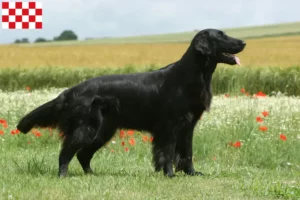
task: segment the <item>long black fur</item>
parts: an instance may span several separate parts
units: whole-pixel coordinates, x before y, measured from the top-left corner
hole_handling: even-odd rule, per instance
[[[65,137],[59,158],[59,176],[66,176],[69,163],[76,153],[79,161],[85,173],[92,173],[90,162],[95,152],[108,142],[115,133],[117,129],[124,128],[148,131],[153,135],[153,160],[156,171],[163,170],[164,174],[170,177],[174,176],[173,165],[174,163],[177,171],[183,171],[189,175],[200,175],[202,172],[196,172],[193,166],[192,157],[193,153],[192,146],[194,127],[205,110],[209,110],[212,98],[211,83],[212,76],[218,63],[237,64],[232,56],[225,55],[224,53],[236,54],[243,50],[246,42],[227,36],[224,32],[214,29],[206,29],[199,32],[193,39],[189,47],[180,60],[165,67],[151,72],[117,75],[108,75],[89,79],[61,93],[57,98],[44,104],[25,116],[16,127],[24,134],[34,127],[57,127],[64,133]]]

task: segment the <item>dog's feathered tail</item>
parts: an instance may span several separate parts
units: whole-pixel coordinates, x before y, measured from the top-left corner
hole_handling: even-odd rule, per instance
[[[56,98],[40,106],[29,113],[22,118],[18,124],[17,127],[18,130],[25,134],[30,131],[33,127],[39,127],[43,128],[48,127],[56,127],[57,124],[59,119],[59,115],[61,108],[61,104],[60,99]]]

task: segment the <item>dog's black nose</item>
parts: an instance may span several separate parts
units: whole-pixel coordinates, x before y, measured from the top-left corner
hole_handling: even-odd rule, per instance
[[[241,42],[243,46],[246,46],[246,43],[247,42],[243,41]]]

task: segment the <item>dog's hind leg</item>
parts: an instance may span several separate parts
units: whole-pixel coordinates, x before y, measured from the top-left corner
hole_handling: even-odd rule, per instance
[[[76,128],[70,133],[68,132],[64,134],[65,136],[62,147],[59,157],[59,176],[62,177],[66,176],[68,171],[68,166],[70,162],[74,156],[77,151],[85,146],[86,146],[92,143],[95,139],[97,135],[96,134],[98,129],[94,127],[85,124],[81,124],[78,128]]]
[[[93,173],[93,172],[90,166],[90,162],[95,152],[108,142],[113,136],[115,134],[116,128],[114,128],[111,126],[107,125],[104,120],[97,137],[93,143],[79,150],[77,154],[77,158],[83,169],[86,174],[90,174]]]
[[[68,166],[75,154],[81,147],[79,144],[74,143],[74,139],[73,135],[66,135],[63,143],[62,148],[60,152],[59,159],[59,171],[58,176],[60,177],[64,177],[67,175],[68,171]]]

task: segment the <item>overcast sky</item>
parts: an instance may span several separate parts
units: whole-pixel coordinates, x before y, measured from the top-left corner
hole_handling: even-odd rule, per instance
[[[300,21],[300,0],[197,0],[38,0],[42,2],[43,10],[43,30],[4,30],[0,29],[0,43],[10,43],[19,38],[27,37],[31,41],[41,36],[47,39],[52,39],[66,29],[71,29],[82,39],[89,37],[122,36],[153,34],[177,32],[190,31],[195,29],[212,28],[220,28],[257,25],[276,23]]]

